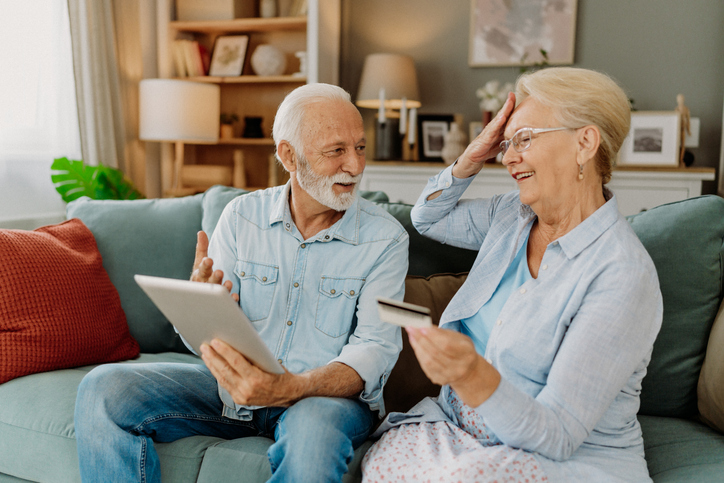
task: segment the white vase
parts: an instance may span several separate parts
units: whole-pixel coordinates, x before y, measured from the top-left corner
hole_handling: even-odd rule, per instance
[[[286,68],[286,57],[282,51],[270,44],[260,44],[255,50],[251,58],[251,64],[252,68],[257,75],[264,76],[273,76],[282,75]]]
[[[444,146],[441,153],[445,164],[450,165],[466,150],[467,137],[457,123],[452,123],[449,130],[444,138]]]

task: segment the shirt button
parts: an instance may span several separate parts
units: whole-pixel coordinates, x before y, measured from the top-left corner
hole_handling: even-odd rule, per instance
[[[262,277],[262,281],[265,282],[267,281],[267,277]]]
[[[278,359],[277,362],[280,364],[282,364],[283,360],[282,362],[282,359]]]
[[[306,245],[304,242],[302,245],[301,243],[301,248],[305,248],[306,246]]]
[[[241,277],[244,277],[245,276],[245,272],[242,271],[240,274]]]
[[[548,266],[549,265],[544,265],[540,268],[542,268],[542,270],[547,270]]]
[[[326,240],[328,240],[330,238],[329,235],[327,235],[323,238]]]
[[[337,292],[333,289],[331,290],[330,291],[331,294],[335,294]]]
[[[502,320],[500,319],[499,319],[496,321],[496,325],[500,326],[502,324]]]
[[[557,241],[556,241],[552,243],[554,244],[552,245],[556,246],[560,243]]]
[[[485,358],[486,362],[491,365],[492,365],[492,359],[488,358]]]
[[[526,289],[525,288],[521,288],[520,291],[521,294],[525,294],[526,293]]]
[[[445,187],[449,187],[450,186],[450,182],[446,182],[445,185]]]
[[[355,291],[353,290],[352,291],[351,289],[350,294],[352,297],[355,293]]]
[[[285,223],[287,224],[285,225],[288,230],[290,228],[290,224],[289,223]]]
[[[294,287],[296,288],[300,286],[299,285],[298,283],[294,283]]]
[[[287,321],[287,325],[290,326],[294,323],[291,321]]]

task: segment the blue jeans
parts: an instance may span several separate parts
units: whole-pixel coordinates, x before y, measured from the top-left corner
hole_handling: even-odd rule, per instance
[[[269,481],[340,481],[353,457],[354,450],[366,440],[373,423],[373,416],[367,405],[358,400],[334,398],[310,398],[301,400],[289,408],[266,408],[254,411],[252,421],[239,421],[221,416],[223,405],[218,395],[216,380],[204,365],[161,363],[157,364],[107,364],[94,369],[83,380],[79,386],[75,412],[75,428],[82,481],[124,481],[161,482],[160,463],[152,442],[172,442],[188,436],[201,435],[232,439],[253,436],[273,437],[276,441],[267,451],[273,475]]]

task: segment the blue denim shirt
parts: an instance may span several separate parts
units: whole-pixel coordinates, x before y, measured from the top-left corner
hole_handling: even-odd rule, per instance
[[[501,443],[532,452],[542,465],[550,481],[650,481],[644,458],[642,433],[636,417],[642,381],[662,319],[663,305],[654,263],[623,216],[618,211],[615,197],[605,189],[607,202],[572,231],[547,246],[536,278],[527,281],[511,294],[495,321],[484,356],[503,376],[499,386],[489,399],[475,409]],[[537,215],[520,201],[518,191],[484,200],[459,200],[472,180],[454,178],[451,166],[430,180],[412,212],[412,221],[420,233],[444,243],[480,251],[470,274],[441,317],[440,327],[459,329],[459,321],[475,314],[490,298],[520,246],[528,235]],[[436,405],[427,400],[406,416],[395,414],[389,416],[393,423],[455,419],[447,401],[448,387],[444,387]],[[442,189],[441,195],[432,201],[426,197]]]
[[[354,369],[366,383],[359,398],[384,415],[383,386],[398,357],[402,345],[400,328],[380,321],[375,297],[384,296],[402,300],[407,269],[409,237],[405,230],[388,212],[360,197],[332,227],[304,240],[292,220],[289,204],[290,183],[284,186],[250,193],[232,200],[225,208],[210,241],[209,256],[214,260],[214,268],[224,270],[224,279],[233,282],[232,293],[238,293],[241,307],[272,352],[291,373],[299,373],[334,362],[340,362]],[[237,419],[251,419],[251,407],[236,405],[228,393],[219,386],[220,395],[225,405],[224,416]]]

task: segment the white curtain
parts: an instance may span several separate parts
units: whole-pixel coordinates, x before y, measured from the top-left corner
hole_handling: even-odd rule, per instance
[[[83,160],[90,165],[104,165],[124,170],[124,144],[125,134],[116,53],[115,31],[113,21],[113,8],[111,0],[68,0],[75,80]]]
[[[66,0],[2,0],[0,19],[0,43],[6,47],[0,51],[0,63],[8,68],[0,69],[0,228],[30,229],[64,220],[65,204],[51,183],[50,168],[54,158],[65,156],[75,160],[81,157]]]

